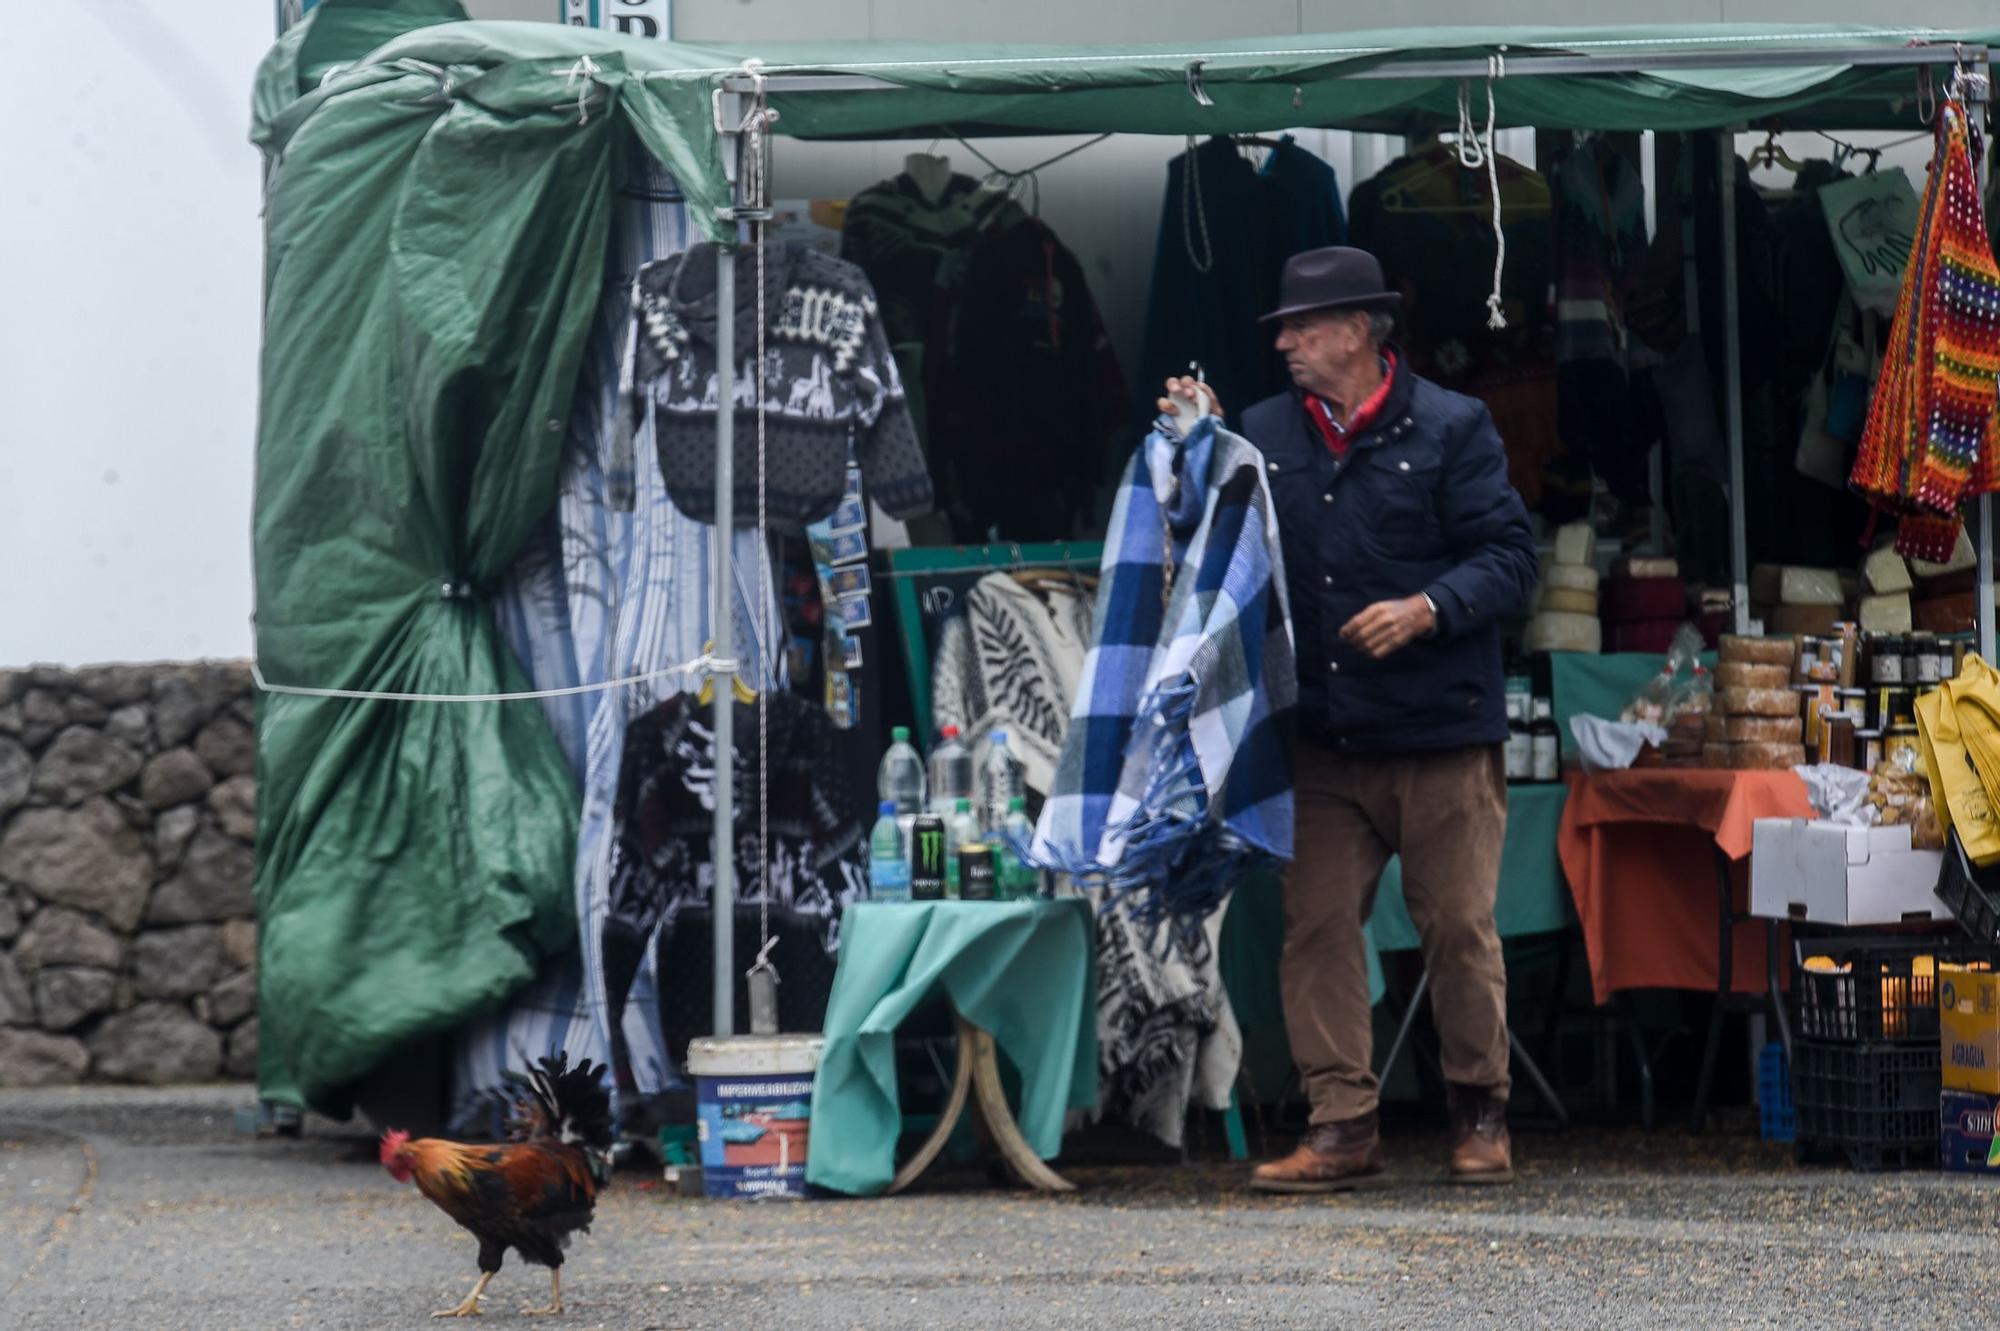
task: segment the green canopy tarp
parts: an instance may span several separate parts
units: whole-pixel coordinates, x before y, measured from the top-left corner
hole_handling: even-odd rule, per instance
[[[1351,77],[1420,59],[1564,52],[1620,57],[1894,48],[1914,39],[1986,41],[1974,34],[1816,28],[1410,30],[1137,48],[862,46],[716,48],[646,41],[553,23],[465,23],[454,0],[326,0],[272,50],[256,80],[253,139],[267,152],[267,288],[255,526],[257,656],[272,684],[451,696],[521,690],[526,680],[494,627],[488,595],[553,504],[560,447],[602,271],[615,153],[631,134],[682,181],[695,225],[720,239],[728,188],[710,94],[753,56],[772,71],[864,75],[896,85],[886,91],[774,92],[780,133],[838,138],[965,131],[1197,134],[1320,126],[1396,128],[1456,119],[1456,79]],[[572,941],[576,783],[535,703],[374,701],[269,694],[259,718],[264,1094],[343,1112],[356,1082],[401,1045],[451,1030],[502,1000]],[[1700,129],[1781,118],[1789,125],[1917,125],[1913,71],[1828,65],[1498,78],[1493,84],[1501,124],[1607,129]],[[1185,67],[1199,57],[1210,107],[1189,95]]]

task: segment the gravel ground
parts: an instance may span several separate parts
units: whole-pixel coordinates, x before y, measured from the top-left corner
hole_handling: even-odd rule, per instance
[[[1263,1199],[1245,1191],[1241,1166],[1077,1165],[1067,1170],[1083,1191],[1065,1199],[986,1190],[981,1174],[943,1174],[918,1195],[882,1201],[736,1207],[676,1199],[639,1172],[622,1172],[565,1269],[570,1328],[846,1328],[1477,1327],[1852,1327],[1931,1324],[1943,1310],[1991,1307],[2000,1288],[2000,1191],[1977,1180],[1794,1167],[1787,1151],[1740,1138],[1581,1130],[1516,1138],[1523,1180],[1511,1189],[1461,1191],[1438,1184],[1438,1141],[1424,1133],[1392,1139],[1397,1187],[1344,1199]],[[231,1111],[248,1103],[242,1088],[0,1092],[0,1326],[26,1331],[416,1327],[465,1293],[476,1273],[472,1240],[375,1165],[372,1139],[355,1126],[311,1121],[302,1141],[258,1141],[232,1131]],[[511,1260],[487,1296],[488,1323],[540,1325],[515,1309],[546,1298],[546,1274]]]

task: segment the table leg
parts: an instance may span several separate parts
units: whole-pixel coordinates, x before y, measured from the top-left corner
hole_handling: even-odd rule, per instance
[[[1632,1044],[1640,1082],[1642,1125],[1649,1130],[1655,1126],[1656,1120],[1654,1076],[1651,1060],[1637,1016],[1629,997],[1619,993],[1613,997],[1620,1015],[1620,1023],[1625,1029]]]
[[[958,1016],[962,1046],[971,1056],[974,1093],[981,1114],[1004,1161],[1028,1184],[1044,1191],[1075,1192],[1074,1186],[1047,1166],[1023,1138],[1007,1101],[998,1066],[994,1043],[991,1035]]]
[[[1767,987],[1770,1005],[1789,1067],[1793,1054],[1793,1038],[1781,980],[1782,952],[1780,938],[1780,921],[1766,920]]]
[[[1076,1189],[1044,1163],[1022,1137],[1007,1101],[998,1066],[995,1043],[990,1035],[954,1012],[958,1036],[958,1057],[951,1093],[932,1133],[911,1159],[898,1171],[885,1193],[890,1196],[906,1189],[938,1158],[971,1101],[1005,1164],[1025,1183],[1045,1191],[1069,1192]]]
[[[1508,1036],[1513,1055],[1556,1118],[1559,1125],[1566,1128],[1569,1124],[1569,1115],[1538,1065],[1530,1055],[1520,1039],[1509,1025]]]
[[[1398,1030],[1378,1075],[1378,1083],[1386,1084],[1407,1042],[1418,1011],[1427,992],[1430,978],[1427,966],[1412,994],[1402,1017]]]
[[[960,1019],[957,1063],[949,1096],[930,1135],[916,1153],[897,1173],[885,1192],[892,1196],[906,1189],[937,1159],[949,1141],[967,1105],[973,1079],[975,1058],[965,1033],[969,1026]]]
[[[1728,1001],[1732,990],[1734,914],[1728,860],[1719,849],[1715,852],[1718,890],[1718,973],[1715,1004],[1709,1024],[1690,1123],[1690,1132],[1702,1132],[1710,1097]]]

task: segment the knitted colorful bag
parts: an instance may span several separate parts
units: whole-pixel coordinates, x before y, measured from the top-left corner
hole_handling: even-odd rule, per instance
[[[1907,556],[1939,562],[1949,559],[1960,527],[1959,507],[1965,500],[2000,488],[2000,396],[2000,274],[1988,242],[1974,161],[1981,147],[1963,104],[1952,99],[1938,107],[1936,152],[1919,214],[1919,226],[1850,485],[1879,509],[1899,516],[1897,550]]]

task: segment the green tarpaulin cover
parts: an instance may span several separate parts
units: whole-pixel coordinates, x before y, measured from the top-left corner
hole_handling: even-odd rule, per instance
[[[326,0],[273,48],[255,83],[253,138],[267,153],[266,320],[255,520],[257,651],[266,680],[287,686],[458,695],[521,690],[526,680],[495,631],[488,594],[553,504],[559,451],[602,269],[616,149],[630,133],[682,181],[694,225],[723,239],[727,182],[710,93],[752,56],[773,70],[864,73],[899,85],[890,91],[775,94],[780,133],[828,137],[935,133],[940,126],[1013,132],[1124,131],[1178,135],[1312,126],[1399,127],[1456,119],[1456,80],[1347,78],[1356,71],[1424,57],[1565,51],[1601,54],[1780,51],[1840,45],[1882,49],[1955,34],[1830,28],[1412,30],[1118,49],[861,45],[724,49],[647,41],[551,23],[465,23],[455,0]],[[259,720],[263,1093],[341,1113],[356,1082],[402,1045],[449,1031],[528,981],[550,955],[571,947],[575,784],[534,702],[398,702],[268,695]],[[1686,129],[1759,121],[1916,127],[1913,72],[1825,67],[1498,79],[1501,123],[1607,129]],[[1209,107],[1189,95],[1185,66],[1200,55]]]

